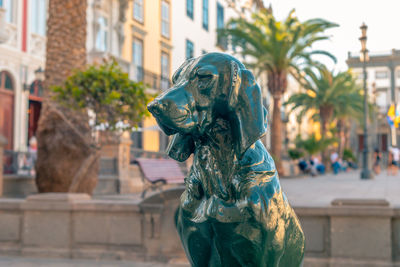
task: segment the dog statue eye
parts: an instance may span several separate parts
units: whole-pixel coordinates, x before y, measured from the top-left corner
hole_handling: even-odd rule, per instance
[[[200,80],[207,80],[212,78],[214,76],[211,74],[199,74],[197,75]]]

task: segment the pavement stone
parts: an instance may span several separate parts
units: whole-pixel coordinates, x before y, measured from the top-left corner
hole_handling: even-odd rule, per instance
[[[332,200],[339,198],[354,199],[386,199],[392,207],[400,207],[400,173],[395,176],[390,176],[384,171],[370,180],[364,180],[360,179],[360,170],[336,174],[327,174],[314,177],[308,176],[297,178],[280,178],[282,188],[292,206],[297,207],[302,207],[306,206],[313,207],[322,207],[331,205]]]

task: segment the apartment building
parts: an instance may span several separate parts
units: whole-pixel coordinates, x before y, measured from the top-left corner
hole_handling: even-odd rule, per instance
[[[6,137],[9,142],[5,149],[14,150],[25,150],[29,137],[33,135],[37,127],[37,121],[40,110],[42,92],[40,79],[43,73],[46,39],[45,35],[46,31],[46,13],[47,5],[46,0],[1,0],[0,3],[0,40],[0,134]]]
[[[43,90],[42,85],[45,64],[46,42],[46,28],[48,0],[0,0],[0,134],[6,137],[8,141],[7,150],[26,151],[30,139],[36,132],[41,107]],[[129,71],[130,59],[124,60],[122,51],[124,40],[124,25],[127,0],[88,0],[87,17],[87,47],[89,63],[100,61],[104,58],[111,56],[115,57],[126,71]]]
[[[378,113],[376,117],[371,118],[370,127],[371,144],[374,148],[378,148],[382,151],[386,153],[388,146],[392,144],[391,137],[391,131],[386,119],[386,115],[391,104],[395,103],[398,105],[400,90],[400,50],[393,50],[385,52],[369,52],[369,59],[366,63],[366,76],[368,95],[372,103],[375,104],[378,109]],[[362,85],[363,79],[363,63],[360,59],[359,53],[349,53],[348,54],[347,64],[355,74],[360,85]],[[362,151],[363,147],[363,135],[360,128],[355,134],[357,137],[357,146],[359,151]],[[399,144],[400,139],[398,132],[396,143]]]
[[[227,22],[232,18],[241,17],[249,17],[252,11],[263,7],[262,1],[242,0],[184,0],[179,4],[174,4],[172,8],[173,15],[172,22],[173,35],[172,42],[173,48],[172,69],[175,70],[188,58],[197,57],[205,53],[218,51],[232,53],[232,48],[228,47],[227,40],[218,36],[217,29],[224,27]]]
[[[172,5],[178,1],[166,0],[134,0],[129,2],[128,6],[127,19],[124,29],[125,35],[125,41],[123,49],[123,56],[130,59],[130,76],[133,80],[144,82],[149,88],[149,93],[158,93],[170,87],[172,48],[172,29],[171,25],[172,13]],[[140,126],[132,135],[133,146],[140,149],[151,151],[156,151],[165,150],[168,143],[168,137],[161,132],[154,118],[150,117],[145,119]]]

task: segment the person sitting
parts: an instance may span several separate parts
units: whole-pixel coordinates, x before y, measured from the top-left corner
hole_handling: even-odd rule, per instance
[[[339,161],[339,156],[337,152],[332,152],[330,156],[331,164],[333,172],[335,175],[338,174],[341,169],[341,165]]]
[[[307,173],[307,172],[309,168],[309,167],[306,161],[303,158],[299,160],[298,165],[299,168],[301,172],[306,173]]]

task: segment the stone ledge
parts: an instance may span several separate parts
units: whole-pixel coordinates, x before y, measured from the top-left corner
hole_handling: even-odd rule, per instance
[[[372,207],[379,206],[387,207],[391,204],[385,199],[334,199],[331,203],[332,206],[374,206]]]
[[[41,193],[39,194],[31,195],[26,198],[26,201],[31,202],[38,201],[42,201],[49,202],[47,201],[62,202],[74,202],[86,200],[90,200],[91,199],[90,195],[81,193]]]
[[[58,211],[71,210],[74,208],[74,204],[81,201],[88,201],[92,199],[88,194],[70,193],[41,193],[39,194],[31,195],[27,197],[25,201],[21,205],[21,210],[45,210]]]
[[[395,213],[394,209],[390,207],[380,206],[331,206],[329,207],[293,207],[297,215],[302,216],[370,216],[389,217],[393,217]],[[396,211],[397,212],[400,216],[400,211]]]
[[[7,210],[19,212],[21,205],[25,200],[21,199],[9,198],[0,198],[0,210]]]

